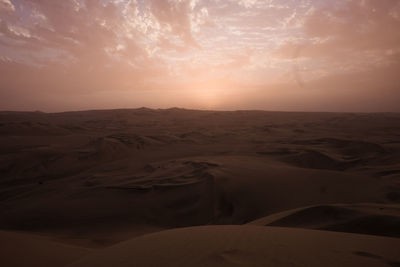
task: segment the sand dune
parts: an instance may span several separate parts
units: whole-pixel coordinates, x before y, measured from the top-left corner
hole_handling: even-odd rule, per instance
[[[273,227],[241,226],[208,226],[206,227],[196,227],[165,231],[140,237],[117,245],[87,256],[68,266],[221,266],[399,266],[399,249],[400,243],[399,239],[320,231],[294,229]]]
[[[93,248],[104,248],[145,234],[180,227],[220,224],[239,225],[255,221],[263,225],[318,229],[398,237],[398,211],[400,203],[400,114],[287,113],[281,112],[247,111],[223,112],[176,109],[156,110],[143,108],[128,110],[103,110],[59,113],[23,112],[0,112],[0,229],[30,232],[46,236],[58,242]]]
[[[85,248],[72,246],[52,241],[43,237],[22,233],[0,231],[0,256],[0,265],[3,266],[13,267],[22,266],[64,266],[69,263],[73,262],[91,252],[91,250]]]
[[[249,223],[249,225],[279,226],[284,227],[292,227],[314,229],[365,234],[388,236],[389,237],[400,237],[400,209],[398,205],[366,204],[338,204],[334,205],[320,205],[302,208],[286,211],[268,216]]]

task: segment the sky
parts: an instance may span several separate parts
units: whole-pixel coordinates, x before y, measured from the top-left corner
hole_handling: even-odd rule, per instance
[[[287,111],[380,112],[400,112],[400,0],[149,0],[0,0],[0,110],[39,110],[49,112],[73,110],[148,107],[153,108],[183,107],[181,108],[224,110],[253,109]]]

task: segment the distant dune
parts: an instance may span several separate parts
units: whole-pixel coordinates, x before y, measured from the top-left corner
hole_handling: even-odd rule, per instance
[[[400,159],[400,114],[390,113],[372,114],[241,111],[224,112],[177,109],[155,110],[143,108],[137,109],[85,111],[58,113],[24,112],[0,112],[0,240],[7,257],[0,257],[0,266],[25,266],[29,260],[35,266],[162,266],[247,266],[400,266],[400,260]],[[23,260],[18,257],[19,246],[30,256]]]
[[[398,205],[368,204],[337,204],[335,205],[321,205],[313,206],[286,211],[268,216],[249,223],[251,225],[293,227],[345,232],[386,236],[400,238],[400,213]]]

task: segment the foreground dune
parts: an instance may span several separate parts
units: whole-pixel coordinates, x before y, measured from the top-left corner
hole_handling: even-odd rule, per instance
[[[34,235],[23,233],[0,231],[0,266],[8,267],[31,266],[64,266],[86,255],[92,251],[85,248],[66,245],[61,243],[55,242],[45,238]]]
[[[398,266],[400,262],[399,250],[400,246],[400,239],[378,237],[354,234],[336,233],[332,232],[271,227],[245,226],[203,226],[164,231],[140,237],[117,245],[87,256],[68,266],[180,266],[318,266]]]
[[[257,226],[253,225],[237,226],[226,225],[224,226],[207,226],[183,228],[172,230],[168,230],[135,238],[104,249],[94,250],[54,242],[46,238],[24,233],[0,231],[1,248],[0,266],[23,266],[122,266],[264,266],[400,266],[400,239],[375,236],[289,228]]]

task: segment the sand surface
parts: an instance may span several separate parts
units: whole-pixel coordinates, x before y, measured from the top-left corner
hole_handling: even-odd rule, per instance
[[[396,266],[400,264],[398,255],[400,244],[400,239],[379,237],[364,235],[337,233],[320,231],[250,226],[207,226],[201,227],[186,228],[175,230],[169,230],[137,238],[89,255],[68,266],[111,266],[115,264],[119,266],[283,266]]]
[[[0,266],[10,267],[17,266],[64,266],[75,261],[92,252],[90,249],[72,246],[52,241],[47,238],[40,236],[24,233],[0,231]]]
[[[196,247],[208,242],[203,240],[193,244],[193,248],[186,246],[185,236],[209,236],[209,243],[221,244],[199,253],[190,264],[196,265],[230,266],[217,248],[238,251],[239,263],[245,261],[244,265],[263,266],[261,262],[275,262],[277,266],[292,266],[285,259],[285,248],[276,245],[269,235],[280,236],[288,254],[298,246],[300,250],[290,258],[294,266],[316,266],[323,261],[334,266],[351,266],[352,262],[365,262],[366,266],[396,266],[400,260],[400,246],[394,247],[400,235],[400,115],[391,113],[374,114],[304,113],[251,111],[220,112],[176,109],[158,110],[142,109],[108,110],[56,113],[26,112],[0,112],[0,230],[0,240],[6,247],[1,251],[15,251],[1,256],[0,261],[11,260],[19,253],[16,247],[5,243],[20,242],[26,234],[25,250],[38,255],[36,260],[45,259],[34,249],[43,246],[43,252],[50,243],[66,246],[51,255],[60,255],[59,267],[83,256],[89,248],[94,250],[81,262],[94,262],[104,248],[106,260],[118,260],[113,255],[120,255],[125,259],[120,266],[133,266],[128,256],[123,256],[129,247],[129,255],[171,252],[168,264],[175,266],[185,263],[178,261],[179,253],[195,254]],[[242,249],[228,244],[231,233],[236,241],[249,236]],[[176,240],[176,245],[166,250],[161,246],[165,240]],[[153,250],[140,248],[139,242],[160,245]],[[263,250],[268,250],[279,249],[276,255],[257,255]],[[202,225],[220,225],[171,231],[169,229]],[[316,248],[321,256],[320,261],[312,261],[316,256],[309,251]],[[250,241],[257,235],[263,236],[263,242]],[[141,258],[145,267],[156,263]],[[355,253],[363,250],[364,243],[370,245],[365,253]],[[343,254],[337,254],[336,247],[343,246]],[[309,243],[310,247],[300,249],[302,243]],[[333,254],[339,260],[337,265],[331,259]],[[24,266],[23,262],[15,261],[14,266]],[[215,251],[215,259],[207,259]],[[35,246],[38,235],[41,245]],[[247,225],[238,227],[221,225]]]
[[[365,234],[386,236],[400,238],[400,213],[398,205],[368,204],[363,204],[343,204],[319,205],[301,208],[282,212],[261,218],[252,222],[248,223],[249,225],[270,226],[292,227],[313,229]]]

